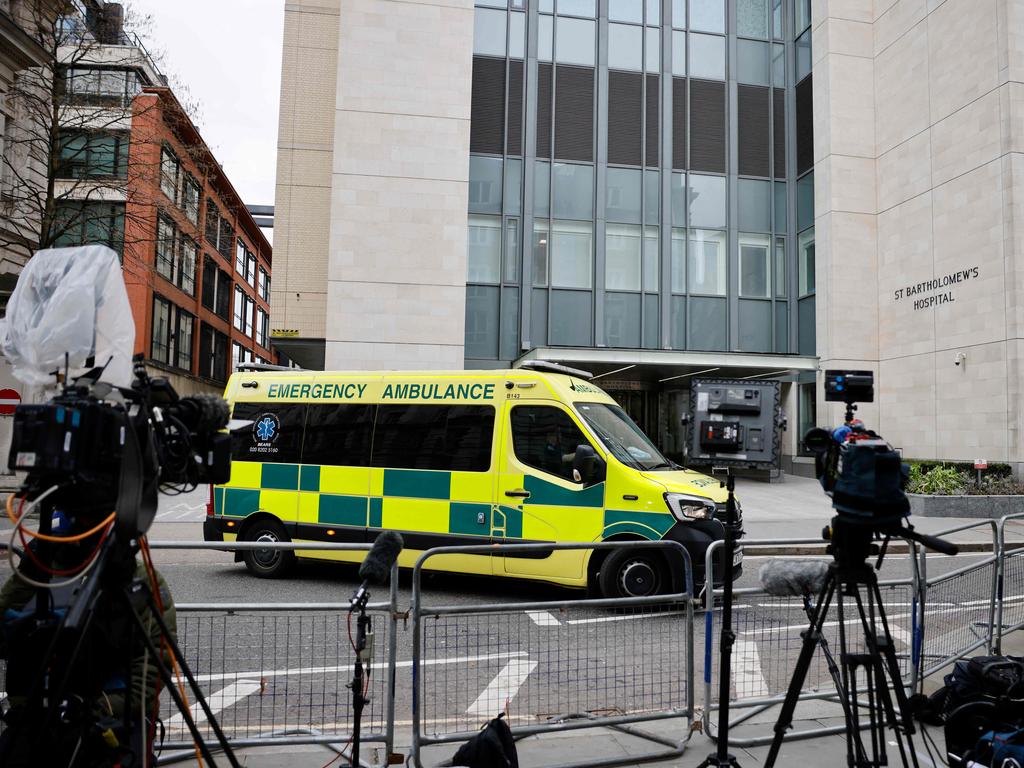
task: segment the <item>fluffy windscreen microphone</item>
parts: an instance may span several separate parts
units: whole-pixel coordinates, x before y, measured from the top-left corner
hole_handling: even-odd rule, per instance
[[[790,560],[771,560],[762,567],[759,572],[760,583],[771,596],[795,596],[818,595],[824,586],[829,568],[828,562],[821,560],[794,561]]]
[[[392,568],[398,557],[404,545],[401,535],[393,531],[384,531],[378,536],[359,569],[359,576],[365,584],[383,584],[387,582]]]

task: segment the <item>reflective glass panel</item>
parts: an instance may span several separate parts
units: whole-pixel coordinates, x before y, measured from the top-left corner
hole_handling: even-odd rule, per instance
[[[672,31],[672,73],[676,76],[685,76],[686,72],[686,33],[681,31]]]
[[[590,288],[592,284],[593,242],[592,222],[552,221],[551,232],[551,285],[556,288]]]
[[[646,226],[644,230],[643,251],[643,288],[644,292],[657,293],[659,285],[659,266],[660,262],[659,247],[659,228],[655,226]]]
[[[469,182],[469,211],[480,213],[501,213],[502,172],[503,162],[501,158],[470,155]]]
[[[556,46],[556,61],[563,63],[575,64],[587,66],[594,66],[595,56],[595,22],[591,20],[557,17]]]
[[[636,0],[609,0],[608,7],[608,17],[610,21],[634,22],[638,24],[643,23],[643,6]]]
[[[814,229],[812,228],[799,235],[798,240],[799,276],[798,274],[799,293],[801,297],[815,292],[815,250]]]
[[[608,224],[606,229],[605,286],[606,290],[616,290],[639,291],[641,287],[641,234],[639,225]]]
[[[771,0],[771,12],[772,30],[773,38],[777,40],[783,39],[782,22],[782,0]]]
[[[474,53],[481,55],[505,56],[506,50],[506,13],[502,11],[482,8],[476,8],[475,13],[474,42]]]
[[[767,181],[744,179],[738,179],[738,190],[739,226],[742,230],[768,232],[771,228],[771,182]]]
[[[534,169],[534,214],[546,217],[549,215],[550,197],[550,163],[545,161],[536,161]]]
[[[610,69],[627,70],[640,70],[642,61],[642,27],[620,24],[608,24],[608,65]]]
[[[553,199],[553,218],[562,218],[592,220],[594,212],[593,197],[593,166],[562,163],[555,163],[553,177],[554,190]]]
[[[499,217],[470,215],[467,238],[467,282],[476,283],[498,283],[500,273],[501,241],[501,221]]]
[[[507,283],[519,283],[519,219],[510,218],[505,223],[505,244],[503,266],[503,280]]]
[[[769,82],[769,45],[763,42],[743,39],[737,41],[737,78],[740,83],[768,86]]]
[[[787,232],[787,190],[785,182],[774,182],[774,230],[777,232]]]
[[[547,220],[535,219],[532,244],[533,255],[532,268],[532,285],[540,287],[547,286],[548,260],[548,247],[549,233]]]
[[[646,0],[646,16],[645,23],[653,25],[660,25],[660,0]]]
[[[645,54],[645,68],[647,72],[660,72],[661,68],[661,50],[660,29],[652,27],[646,27]]]
[[[685,267],[686,241],[686,230],[681,228],[673,228],[671,235],[671,289],[673,293],[682,294],[686,292]]]
[[[689,292],[694,294],[717,295],[726,296],[726,237],[724,232],[701,230],[690,230],[687,247],[688,261]]]
[[[770,294],[769,278],[771,274],[769,256],[769,237],[740,233],[739,238],[739,248],[740,296],[752,298],[768,298]]]
[[[814,174],[811,172],[797,180],[797,230],[799,231],[814,224]]]
[[[775,237],[774,264],[775,269],[774,274],[775,297],[785,297],[787,294],[787,285],[788,279],[786,271],[786,259],[785,238],[779,237]]]
[[[607,191],[606,196],[606,219],[611,222],[634,223],[640,224],[641,212],[641,170],[609,167],[607,171],[606,180]]]
[[[725,177],[690,174],[688,192],[688,222],[691,227],[725,227],[727,222],[726,213],[726,181]]]
[[[812,60],[812,48],[811,33],[808,29],[796,41],[796,82],[801,81],[804,77],[810,73]]]
[[[519,214],[521,206],[522,166],[522,160],[510,158],[506,161],[504,179],[503,203],[505,212],[512,214]]]
[[[658,224],[660,220],[660,175],[658,171],[646,170],[644,176],[644,215],[645,223],[650,224]]]
[[[514,12],[510,14],[509,39],[509,56],[512,58],[521,59],[525,57],[526,34],[526,14]]]
[[[596,0],[557,0],[557,13],[560,14],[591,17],[592,18],[596,16]]]
[[[718,80],[725,80],[725,38],[716,36],[691,33],[689,43],[689,72],[691,77]]]
[[[545,15],[540,15],[538,22],[538,60],[545,62],[551,62],[553,54],[553,17]]]
[[[689,29],[696,30],[721,33],[725,33],[725,13],[724,0],[689,0]]]
[[[737,26],[737,33],[742,36],[768,38],[768,17],[766,0],[736,0]]]
[[[781,44],[772,44],[772,85],[776,87],[785,87],[785,69],[784,46]]]

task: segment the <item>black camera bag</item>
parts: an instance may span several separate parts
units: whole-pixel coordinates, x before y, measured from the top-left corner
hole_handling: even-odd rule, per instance
[[[460,747],[452,760],[452,765],[467,768],[519,768],[516,746],[509,726],[501,714],[493,719],[476,735]]]

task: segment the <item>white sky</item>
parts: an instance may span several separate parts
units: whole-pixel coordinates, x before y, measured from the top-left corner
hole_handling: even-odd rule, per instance
[[[284,8],[285,0],[131,0],[128,11],[152,16],[153,25],[146,35],[146,43],[155,56],[162,54],[161,69],[188,86],[192,99],[200,102],[199,127],[202,135],[246,204],[273,205],[276,164],[276,150]]]

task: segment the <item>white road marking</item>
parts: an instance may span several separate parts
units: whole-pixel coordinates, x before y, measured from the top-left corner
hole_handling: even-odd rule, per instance
[[[566,621],[566,624],[572,625],[600,623],[621,621],[636,620],[648,618],[657,618],[667,616],[683,615],[685,611],[669,611],[667,612],[644,614],[635,614],[571,620]]]
[[[207,702],[214,715],[261,689],[260,681],[240,680],[226,687],[207,696]],[[206,714],[198,704],[192,704],[191,709],[192,717],[196,724],[206,721]],[[183,726],[185,721],[180,713],[168,718],[167,727]]]
[[[505,709],[506,702],[515,697],[523,684],[539,662],[528,659],[514,659],[509,661],[465,712],[471,715],[478,715],[495,716]]]
[[[763,697],[769,695],[768,687],[762,675],[757,643],[740,639],[736,640],[732,653],[731,666],[733,683],[737,699]]]
[[[561,626],[561,622],[551,613],[546,611],[526,611],[526,613],[534,623],[540,626]]]
[[[301,675],[321,674],[352,669],[354,663],[350,662],[345,664],[319,667],[303,667],[287,669],[230,672],[213,674],[195,675],[197,681],[242,680]],[[421,666],[430,666],[469,663],[481,661],[515,659],[527,656],[527,652],[505,652],[501,653],[427,660],[421,661]],[[369,664],[371,670],[387,670],[387,662]],[[408,668],[412,666],[412,660],[396,661],[396,668]]]

